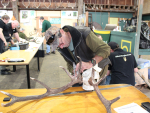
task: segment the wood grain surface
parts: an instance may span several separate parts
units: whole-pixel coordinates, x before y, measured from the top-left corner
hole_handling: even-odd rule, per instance
[[[87,92],[75,94],[60,95],[56,96],[52,96],[37,100],[33,100],[29,101],[21,102],[16,103],[9,107],[1,107],[0,105],[0,112],[5,113],[52,113],[106,113],[106,110],[104,106],[98,98],[95,91],[91,92]],[[150,102],[150,99],[145,95],[134,87],[124,84],[118,84],[116,85],[107,85],[99,86],[101,92],[105,98],[109,100],[113,99],[118,96],[121,96],[121,99],[116,102],[111,106],[112,108],[112,113],[116,113],[113,108],[119,107],[124,105],[129,104],[133,102],[139,104],[137,105],[141,105],[142,102]],[[46,89],[17,89],[13,90],[2,90],[8,92],[16,96],[23,96],[36,95],[41,94],[46,92]],[[72,87],[63,92],[64,93],[68,92],[83,91],[82,87]],[[6,103],[8,102],[3,102],[3,98],[8,96],[5,95],[0,93],[0,103]]]

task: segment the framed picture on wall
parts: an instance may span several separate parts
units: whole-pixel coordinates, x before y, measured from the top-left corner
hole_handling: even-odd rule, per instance
[[[20,13],[20,22],[22,23],[29,22],[29,17],[30,11],[26,10],[21,10]]]

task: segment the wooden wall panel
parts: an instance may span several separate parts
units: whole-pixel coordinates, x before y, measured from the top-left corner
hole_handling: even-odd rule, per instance
[[[84,3],[90,3],[91,0],[84,0]]]
[[[95,0],[91,0],[92,5],[93,4],[96,4],[97,1]]]
[[[68,0],[61,0],[61,2],[67,2]],[[70,2],[71,1],[69,1],[69,2]]]
[[[78,1],[76,0],[69,0],[70,3],[74,3]]]
[[[131,5],[132,4],[132,0],[126,0],[126,5]]]
[[[120,0],[119,3],[119,5],[125,5],[125,0]]]
[[[119,4],[119,0],[112,0],[112,4],[114,5],[118,5]]]
[[[106,0],[105,3],[109,5],[110,4],[110,0]]]
[[[150,0],[144,0],[143,7],[143,14],[150,14]]]

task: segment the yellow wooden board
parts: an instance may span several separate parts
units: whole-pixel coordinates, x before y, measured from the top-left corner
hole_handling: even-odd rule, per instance
[[[21,102],[16,103],[9,107],[1,107],[0,105],[0,112],[5,113],[52,113],[106,113],[106,109],[97,96],[97,95],[94,90],[93,92],[80,93],[76,94],[72,94],[55,96],[48,97],[41,99],[37,100],[33,100],[29,101]],[[145,95],[134,87],[124,84],[119,84],[117,85],[107,85],[99,86],[99,87],[101,90],[101,92],[106,99],[110,100],[116,98],[117,96],[121,96],[121,98],[111,106],[112,110],[112,113],[117,113],[112,109],[118,107],[128,104],[129,104],[133,102],[138,103],[136,104],[141,105],[142,102],[150,102],[150,99]],[[2,90],[8,92],[16,96],[25,96],[42,94],[47,91],[45,90],[47,89],[16,89],[12,90]],[[80,87],[72,87],[63,92],[64,93],[69,92],[82,91],[84,90]],[[7,96],[1,93],[0,94],[0,103],[6,103],[8,102],[3,102],[3,98]]]
[[[118,18],[110,18],[110,23],[108,24],[116,24],[118,27]]]

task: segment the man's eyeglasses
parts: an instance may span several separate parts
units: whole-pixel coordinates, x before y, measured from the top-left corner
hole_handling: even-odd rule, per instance
[[[53,42],[55,38],[55,34],[50,37],[49,38],[47,42],[45,42],[49,45]]]

